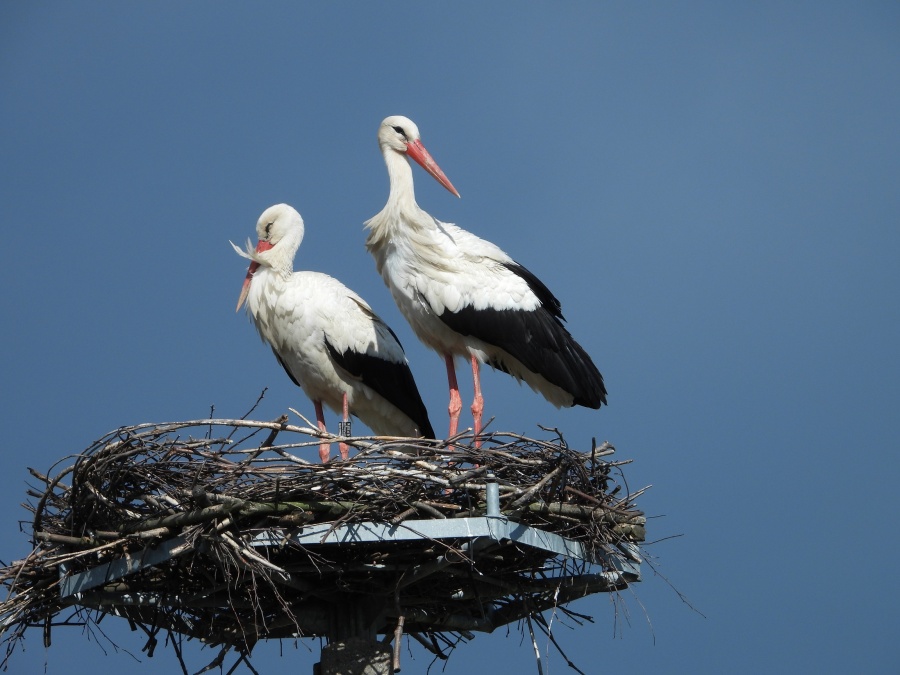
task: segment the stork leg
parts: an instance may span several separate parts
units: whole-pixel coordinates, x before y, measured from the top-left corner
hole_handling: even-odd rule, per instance
[[[320,431],[325,432],[326,428],[324,418],[324,413],[321,401],[315,400],[314,405],[316,414],[317,424]],[[330,453],[330,443],[324,441],[319,444],[319,453],[321,462],[325,463],[328,461]]]
[[[349,436],[351,427],[349,411],[348,397],[346,391],[343,394],[343,419],[341,427],[341,436]],[[346,443],[340,442],[339,444],[339,448],[342,459],[347,460],[349,457],[349,447]]]
[[[459,392],[454,363],[452,354],[446,353],[445,358],[450,394],[450,400],[448,409],[450,418],[449,437],[455,436],[457,432],[459,418],[462,407],[461,398]]]
[[[482,417],[484,405],[481,391],[479,362],[474,353],[471,357],[471,362],[474,385],[474,399],[471,408],[474,426],[475,445],[476,449],[481,447],[481,443],[478,437],[482,426]]]

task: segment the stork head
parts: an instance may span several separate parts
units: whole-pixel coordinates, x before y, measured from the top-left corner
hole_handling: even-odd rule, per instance
[[[454,195],[460,197],[459,193],[422,144],[418,128],[412,120],[403,116],[391,116],[384,119],[380,126],[378,134],[379,142],[383,152],[390,150],[400,153],[405,153],[414,160],[443,186]]]
[[[243,285],[236,310],[240,309],[247,297],[253,276],[260,266],[267,266],[286,274],[291,274],[293,267],[293,258],[304,236],[304,223],[299,213],[288,204],[277,204],[266,209],[258,220],[256,228],[258,242],[255,249],[249,239],[245,252],[232,243],[232,245],[239,255],[251,260]]]
[[[291,206],[283,203],[271,206],[263,212],[257,222],[256,229],[259,245],[268,244],[263,250],[273,249],[284,241],[284,254],[292,261],[304,235],[304,223],[299,213]],[[269,257],[274,256],[270,252]]]

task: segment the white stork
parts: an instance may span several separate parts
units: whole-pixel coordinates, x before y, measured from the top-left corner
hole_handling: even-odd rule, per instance
[[[421,341],[444,356],[450,389],[450,436],[456,434],[461,405],[454,365],[455,355],[470,359],[474,381],[474,398],[472,409],[476,439],[481,427],[483,407],[478,364],[484,362],[522,380],[556,406],[584,406],[596,409],[606,402],[606,391],[602,376],[584,349],[574,340],[564,326],[559,301],[537,277],[495,245],[451,223],[443,223],[421,209],[415,201],[412,167],[405,157],[411,157],[452,194],[460,195],[422,144],[417,126],[405,116],[390,116],[381,123],[378,138],[390,178],[390,194],[384,209],[365,223],[370,232],[365,243],[397,305]]]
[[[256,228],[259,241],[255,249],[248,239],[246,252],[231,243],[238,254],[251,261],[238,302],[237,310],[247,301],[247,311],[263,340],[268,343],[288,375],[313,401],[319,430],[325,431],[323,403],[342,415],[346,426],[351,412],[378,435],[434,438],[434,432],[401,345],[395,335],[362,298],[331,276],[313,271],[293,272],[293,260],[304,235],[304,223],[298,212],[289,205],[279,204],[267,208],[259,218]],[[322,442],[319,452],[323,462],[328,460],[329,444]],[[340,443],[341,457],[348,458],[348,447]],[[341,435],[350,434],[345,427]]]

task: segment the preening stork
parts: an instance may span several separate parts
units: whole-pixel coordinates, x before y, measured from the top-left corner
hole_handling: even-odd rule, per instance
[[[606,391],[602,376],[584,349],[575,341],[564,326],[560,302],[538,278],[495,245],[455,225],[437,220],[419,207],[415,200],[412,168],[406,157],[411,157],[452,194],[460,195],[422,144],[417,126],[405,116],[390,116],[381,123],[378,138],[390,178],[390,194],[384,209],[365,223],[370,232],[365,243],[397,305],[421,341],[444,356],[450,391],[450,436],[456,434],[461,405],[453,357],[462,356],[471,362],[474,382],[473,421],[477,440],[483,411],[479,366],[482,361],[523,381],[557,407],[578,405],[596,409],[606,402]]]
[[[258,245],[254,248],[248,239],[246,252],[231,243],[238,254],[251,261],[237,305],[238,310],[246,302],[250,318],[289,376],[313,401],[319,430],[325,431],[323,403],[343,416],[346,425],[352,412],[378,435],[434,438],[434,432],[401,345],[392,330],[380,319],[363,299],[331,276],[313,271],[293,271],[293,260],[304,235],[304,223],[298,212],[289,205],[279,203],[265,210],[257,222]],[[323,462],[328,460],[329,444],[322,442],[319,453]],[[341,457],[348,458],[348,447],[340,443]]]

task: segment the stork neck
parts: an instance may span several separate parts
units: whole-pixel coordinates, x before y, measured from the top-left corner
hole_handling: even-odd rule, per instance
[[[389,176],[390,192],[386,205],[381,211],[366,222],[366,226],[370,231],[366,244],[370,252],[376,253],[394,237],[402,235],[408,227],[416,228],[423,219],[424,213],[417,204],[415,199],[412,167],[404,154],[385,147],[383,153]]]
[[[390,192],[387,207],[393,210],[403,212],[418,208],[415,198],[413,174],[410,163],[405,155],[389,148],[384,148],[384,157],[390,179]]]
[[[303,237],[303,230],[293,229],[271,249],[257,254],[257,258],[263,266],[270,268],[273,272],[283,277],[290,276],[293,272],[293,265],[295,256]]]

